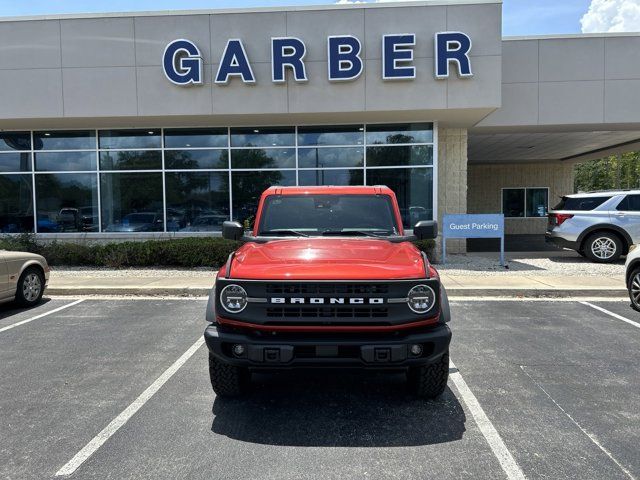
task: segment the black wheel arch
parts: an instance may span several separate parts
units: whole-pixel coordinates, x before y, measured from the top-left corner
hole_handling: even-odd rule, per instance
[[[633,243],[629,234],[622,228],[612,224],[606,223],[604,224],[598,224],[585,229],[579,236],[577,242],[580,250],[584,250],[586,241],[592,234],[600,232],[612,233],[618,236],[623,241],[623,250],[622,254],[628,253],[628,248]]]
[[[638,258],[628,265],[625,275],[625,284],[628,288],[633,272],[639,268],[640,268],[640,258]]]
[[[450,304],[449,306],[448,296],[444,286],[441,283],[440,288],[440,303],[441,313],[440,322],[444,323],[448,323],[451,319]]]

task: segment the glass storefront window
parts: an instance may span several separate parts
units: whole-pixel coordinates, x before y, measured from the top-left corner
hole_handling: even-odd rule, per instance
[[[505,217],[525,217],[525,188],[508,188],[502,190],[502,210]]]
[[[165,151],[165,169],[228,169],[228,150],[216,149],[205,149],[201,150],[169,150]]]
[[[161,148],[161,142],[160,129],[141,129],[139,130],[107,130],[99,131],[99,149],[138,149]]]
[[[69,152],[38,152],[34,154],[35,171],[77,171],[96,170],[96,155],[95,151],[71,151]]]
[[[223,220],[231,217],[251,224],[262,191],[271,185],[361,185],[386,184],[398,193],[406,225],[411,226],[416,220],[432,216],[433,191],[432,168],[434,164],[433,123],[405,123],[283,127],[220,127],[81,130],[45,130],[30,132],[0,132],[0,231],[72,232],[219,231]],[[548,200],[548,190],[524,190],[521,216],[539,216]],[[99,194],[103,220],[98,226],[96,206]]]
[[[392,189],[396,194],[403,222],[404,228],[412,228],[419,220],[433,220],[433,172],[431,168],[405,168],[401,169],[367,169],[367,185],[385,185]]]
[[[320,168],[343,167],[362,167],[364,163],[364,152],[362,148],[358,147],[326,147],[322,148],[299,148],[298,153],[298,164],[299,168]]]
[[[74,174],[63,173],[59,174],[36,174],[36,181],[37,229],[38,233],[67,232],[98,232],[98,224],[97,175],[88,173]]]
[[[231,151],[231,169],[250,169],[273,168],[295,168],[295,148],[285,149],[271,148],[269,149],[243,149]]]
[[[42,132],[34,132],[34,150],[95,150],[96,146],[95,137],[95,131],[44,131]]]
[[[163,213],[162,173],[104,173],[100,175],[102,226],[104,232],[151,232],[164,230]]]
[[[304,186],[336,185],[339,186],[360,185],[364,184],[364,169],[332,169],[330,170],[300,170],[298,174],[299,185]]]
[[[430,145],[420,145],[414,146],[409,145],[405,146],[376,146],[367,148],[367,166],[403,166],[426,165],[432,165],[433,161],[433,147]]]
[[[362,145],[364,141],[364,125],[351,125],[349,126],[332,126],[298,127],[298,146],[335,145]]]
[[[502,191],[502,209],[504,216],[508,218],[537,217],[546,217],[548,209],[548,188],[504,188]]]
[[[31,154],[27,152],[0,152],[0,172],[16,172],[31,171]]]
[[[228,147],[228,132],[226,128],[217,128],[213,129],[164,129],[164,148],[176,148],[180,149],[191,148]]]
[[[291,127],[279,127],[275,128],[267,127],[257,127],[253,128],[231,128],[231,147],[258,147],[281,146],[295,146],[295,128]]]
[[[296,183],[296,177],[295,170],[285,170],[281,171],[250,171],[232,172],[233,219],[242,223],[248,228],[252,226],[255,219],[258,204],[260,197],[264,190],[272,186],[294,186]]]
[[[548,209],[548,188],[526,188],[526,217],[546,217]]]
[[[229,177],[228,172],[193,172],[167,173],[165,177],[167,205],[167,231],[193,232],[210,231],[221,231],[223,222],[229,219]]]
[[[32,178],[31,174],[11,174],[7,175],[0,175],[0,233],[11,233],[34,232],[33,201]]]
[[[149,151],[106,151],[100,152],[100,170],[123,170],[152,169],[162,169],[162,156],[161,151],[151,150]]]
[[[0,151],[31,150],[31,136],[29,132],[0,132]]]
[[[399,144],[422,143],[433,143],[433,124],[429,123],[409,123],[407,124],[390,124],[386,125],[372,124],[367,125],[366,130],[366,138],[367,144]]]

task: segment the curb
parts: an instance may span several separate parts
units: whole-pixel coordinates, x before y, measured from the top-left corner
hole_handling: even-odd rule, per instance
[[[540,289],[524,288],[481,288],[471,287],[467,288],[451,287],[446,289],[449,297],[504,297],[527,298],[593,297],[625,297],[629,294],[625,288],[607,288]],[[125,287],[107,287],[103,288],[79,287],[48,287],[45,294],[55,296],[159,296],[208,297],[211,288],[192,287],[160,287],[156,288],[150,287],[135,288]]]

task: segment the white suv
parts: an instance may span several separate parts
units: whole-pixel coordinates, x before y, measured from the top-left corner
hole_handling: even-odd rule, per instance
[[[549,211],[546,239],[566,248],[572,249],[596,262],[606,263],[618,260],[621,255],[626,255],[631,244],[640,242],[640,190],[630,190],[628,191],[613,191],[582,193],[563,196],[559,204]]]

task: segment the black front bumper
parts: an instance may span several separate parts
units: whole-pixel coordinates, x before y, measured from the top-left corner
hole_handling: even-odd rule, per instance
[[[379,336],[363,338],[355,336],[330,336],[288,335],[282,338],[258,337],[241,333],[224,331],[211,324],[205,329],[204,336],[209,352],[225,363],[257,369],[271,369],[305,367],[348,367],[381,369],[398,368],[428,364],[438,361],[448,349],[452,333],[446,324],[439,324],[427,330],[400,336]],[[422,345],[422,353],[414,356],[410,351],[411,345]],[[243,345],[244,353],[239,356],[233,353],[233,345]]]

